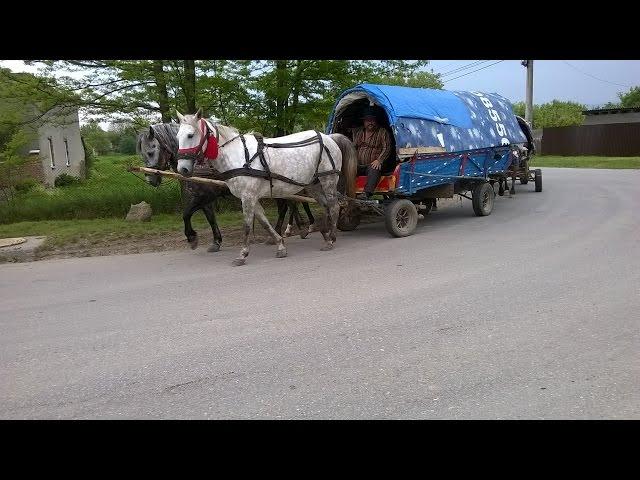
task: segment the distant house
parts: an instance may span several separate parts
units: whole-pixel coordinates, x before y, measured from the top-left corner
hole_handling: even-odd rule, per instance
[[[620,123],[636,123],[640,122],[640,107],[634,107],[632,108],[613,108],[605,109],[587,110],[582,112],[585,117],[582,125],[596,125]]]
[[[27,160],[24,164],[3,173],[0,184],[5,185],[13,183],[17,179],[31,177],[49,186],[53,186],[56,177],[64,173],[81,178],[85,178],[85,151],[80,134],[78,109],[71,104],[52,106],[56,101],[55,90],[51,88],[51,99],[41,94],[32,99],[29,93],[17,87],[21,84],[34,83],[35,76],[28,73],[12,73],[8,69],[0,68],[0,116],[5,121],[0,128],[3,142],[9,141],[16,133],[21,132],[26,138],[26,143],[17,153]],[[0,157],[0,162],[7,161]],[[1,150],[6,145],[0,145]]]
[[[81,138],[78,113],[77,108],[65,107],[56,107],[44,113],[36,122],[28,124],[24,127],[28,134],[29,140],[23,150],[23,155],[28,156],[28,160],[22,167],[21,177],[32,177],[46,185],[53,186],[56,177],[64,173],[81,178],[85,178],[85,149]]]

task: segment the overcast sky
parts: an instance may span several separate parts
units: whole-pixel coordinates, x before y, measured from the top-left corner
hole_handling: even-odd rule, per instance
[[[534,60],[534,103],[545,103],[555,99],[575,101],[590,106],[598,106],[608,102],[618,102],[617,92],[628,91],[630,86],[640,86],[640,60]],[[508,98],[513,102],[523,101],[525,97],[526,69],[520,64],[520,60],[491,60],[432,60],[428,68],[438,73],[444,74],[445,90],[475,90],[500,94]],[[34,68],[27,67],[19,60],[0,61],[0,65],[16,71],[34,71]]]
[[[617,60],[534,60],[534,103],[545,103],[555,99],[575,101],[590,106],[619,101],[617,92],[628,91],[630,86],[640,86],[640,60],[623,61]],[[432,60],[428,68],[440,74],[450,73],[443,77],[445,90],[475,90],[501,94],[514,102],[525,100],[526,68],[521,65],[519,60],[505,60],[499,63],[496,59],[482,63],[478,60]]]

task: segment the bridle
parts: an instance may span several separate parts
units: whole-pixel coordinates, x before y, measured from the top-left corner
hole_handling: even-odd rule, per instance
[[[181,158],[193,160],[195,165],[202,163],[205,158],[209,160],[214,160],[218,157],[219,145],[219,131],[216,125],[212,124],[215,131],[215,137],[212,136],[212,132],[207,121],[201,118],[199,121],[200,137],[200,141],[197,146],[189,148],[178,149],[178,156]],[[222,146],[223,146],[230,142],[225,142]]]

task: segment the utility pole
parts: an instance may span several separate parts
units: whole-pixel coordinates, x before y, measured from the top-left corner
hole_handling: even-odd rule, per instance
[[[521,64],[527,68],[526,92],[525,113],[525,120],[532,128],[533,110],[533,60],[524,60]]]

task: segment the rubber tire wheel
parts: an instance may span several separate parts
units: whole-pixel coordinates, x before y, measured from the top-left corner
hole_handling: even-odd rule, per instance
[[[519,179],[520,180],[520,184],[524,185],[528,184],[528,182],[529,180],[527,175],[525,174],[526,175],[521,175]]]
[[[472,202],[474,213],[478,216],[488,216],[492,211],[494,203],[495,194],[489,182],[477,184],[473,189],[472,194]]]
[[[361,220],[361,215],[359,211],[357,206],[351,206],[346,208],[340,208],[339,216],[337,224],[337,228],[341,231],[352,231],[356,229],[359,225]],[[345,211],[350,212],[347,216]]]
[[[410,200],[404,199],[396,199],[385,210],[385,225],[387,230],[392,236],[399,237],[403,237],[411,235],[415,230],[418,219],[418,212],[415,205]]]
[[[537,192],[541,192],[542,190],[542,174],[541,169],[536,169],[534,173],[535,173],[535,191]]]

